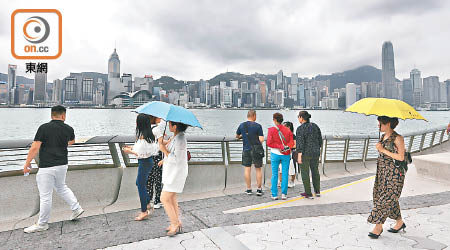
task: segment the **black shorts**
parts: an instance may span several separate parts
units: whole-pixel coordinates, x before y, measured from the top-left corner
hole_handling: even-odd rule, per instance
[[[250,167],[253,163],[255,167],[256,168],[261,168],[263,164],[263,158],[258,158],[253,156],[252,151],[243,151],[242,154],[242,165],[246,167]]]

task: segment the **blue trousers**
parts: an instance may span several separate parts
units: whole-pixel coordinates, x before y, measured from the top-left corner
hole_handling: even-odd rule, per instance
[[[147,185],[148,178],[153,166],[153,157],[148,157],[150,158],[142,159],[138,159],[138,171],[136,181],[136,183],[138,190],[141,206],[141,211],[146,213],[147,209],[147,205],[148,205],[150,201],[150,197],[147,191],[146,185]]]
[[[281,192],[281,193],[287,195],[288,185],[288,177],[289,167],[291,156],[289,155],[280,155],[272,153],[271,154],[271,164],[272,170],[271,187],[272,197],[277,197],[278,195],[278,186],[277,188],[278,180],[279,166],[281,163],[282,169]]]

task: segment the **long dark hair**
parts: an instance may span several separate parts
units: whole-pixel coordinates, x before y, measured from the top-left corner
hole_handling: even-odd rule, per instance
[[[136,136],[137,140],[141,138],[142,136],[148,143],[152,143],[155,142],[155,137],[152,131],[151,124],[151,116],[144,114],[140,114],[137,116],[136,123]]]

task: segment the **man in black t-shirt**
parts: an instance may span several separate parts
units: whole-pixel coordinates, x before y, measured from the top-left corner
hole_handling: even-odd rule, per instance
[[[70,220],[74,220],[80,216],[84,211],[79,204],[74,194],[67,186],[65,182],[68,165],[68,152],[67,148],[75,142],[75,137],[73,128],[64,123],[66,116],[66,109],[62,106],[57,105],[51,109],[51,121],[40,126],[36,134],[28,154],[24,168],[24,173],[29,173],[31,168],[31,162],[39,151],[39,159],[38,164],[39,170],[36,176],[36,180],[38,187],[40,199],[40,211],[38,223],[24,229],[24,233],[29,233],[47,230],[51,210],[53,189],[55,189],[58,195],[71,207],[72,213]]]
[[[244,140],[243,141],[242,164],[245,168],[244,175],[247,187],[245,193],[249,195],[253,194],[251,187],[251,165],[253,164],[255,168],[257,184],[258,188],[257,189],[256,195],[261,196],[263,195],[262,186],[262,177],[263,155],[259,154],[258,156],[253,147],[258,146],[263,153],[264,150],[261,144],[264,142],[264,137],[262,127],[260,124],[256,123],[256,110],[249,110],[247,116],[247,121],[240,124],[236,132],[236,138]]]

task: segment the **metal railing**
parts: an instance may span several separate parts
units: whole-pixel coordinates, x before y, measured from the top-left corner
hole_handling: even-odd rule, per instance
[[[137,159],[123,153],[121,148],[134,142],[134,136],[95,136],[82,143],[77,143],[69,148],[69,166],[73,169],[80,169],[126,167],[137,167]],[[346,171],[348,162],[362,162],[364,166],[367,161],[375,160],[379,155],[374,145],[378,142],[378,135],[346,135],[342,136],[324,135],[323,140],[323,146],[321,150],[320,162],[324,175],[327,163],[343,163]],[[242,142],[233,137],[213,136],[188,136],[188,149],[191,153],[190,165],[222,165],[241,164]],[[20,170],[25,161],[28,149],[32,142],[31,140],[9,140],[0,142],[0,176],[9,176],[22,174]],[[421,131],[414,133],[404,134],[406,150],[412,153],[419,152],[436,146],[450,139],[445,132],[445,126],[434,129]],[[266,145],[266,152],[265,162],[270,163],[269,151]]]

